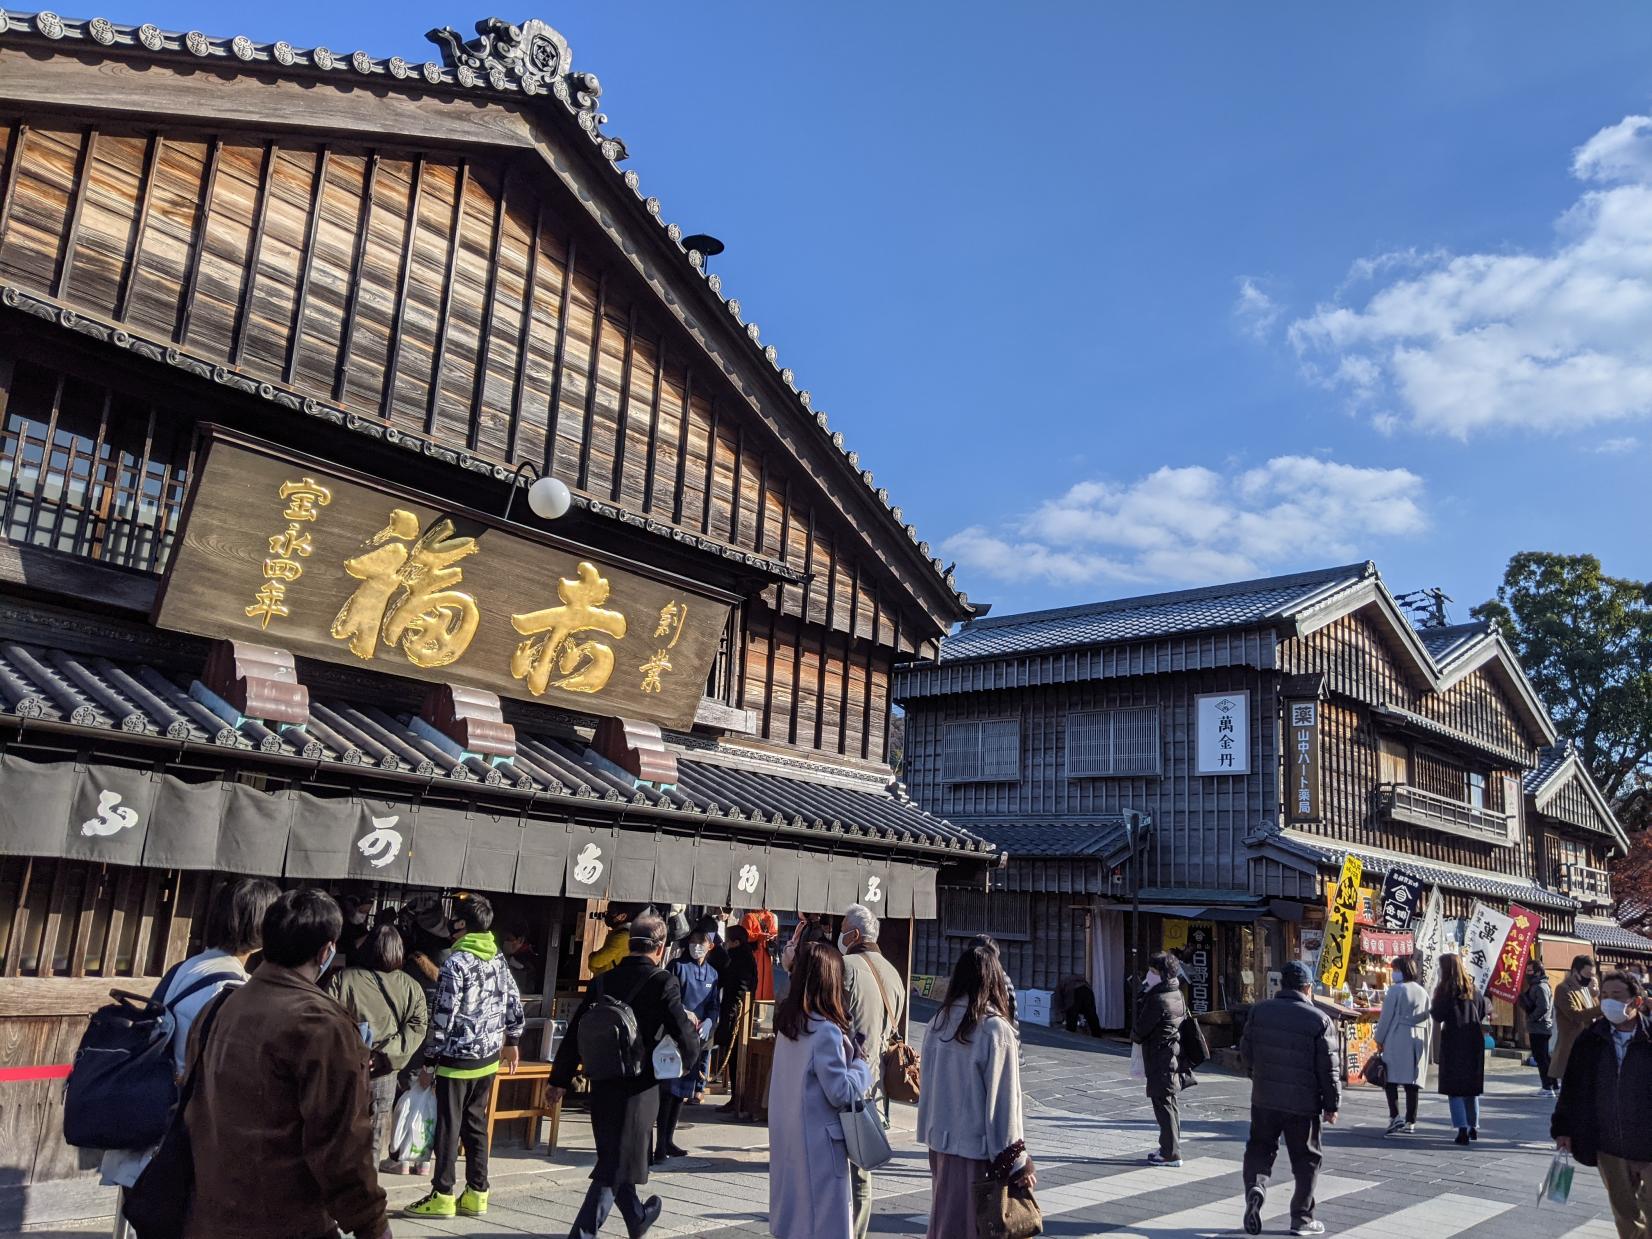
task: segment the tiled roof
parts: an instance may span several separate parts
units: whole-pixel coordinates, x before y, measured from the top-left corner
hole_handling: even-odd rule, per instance
[[[1121,816],[1088,821],[1027,821],[1010,823],[990,822],[970,822],[967,829],[991,842],[1012,861],[1019,859],[1063,859],[1092,858],[1102,863],[1128,853],[1128,833],[1126,820]]]
[[[1534,795],[1547,785],[1567,762],[1570,755],[1570,748],[1567,744],[1546,747],[1539,751],[1538,762],[1536,766],[1524,772],[1522,781],[1525,792]]]
[[[411,716],[395,707],[312,692],[309,719],[303,726],[275,731],[256,721],[223,719],[189,693],[192,677],[139,662],[119,662],[42,646],[0,640],[0,714],[47,721],[135,737],[142,735],[257,755],[294,758],[469,784],[481,783],[506,792],[559,795],[638,805],[710,819],[809,829],[827,834],[978,852],[990,849],[976,836],[918,807],[893,780],[830,769],[827,777],[809,777],[801,760],[774,759],[725,746],[680,753],[678,784],[663,791],[641,786],[582,760],[585,746],[575,738],[517,729],[518,754],[509,766],[493,766],[477,756],[457,757],[411,728]]]
[[[1425,627],[1418,629],[1418,635],[1432,657],[1442,667],[1475,643],[1489,631],[1488,625],[1481,620],[1469,623],[1442,627]]]
[[[1258,626],[1287,616],[1309,601],[1366,580],[1375,570],[1366,563],[1298,574],[1014,615],[996,616],[969,621],[941,644],[942,661],[1009,655],[1052,648],[1145,639],[1190,632]]]
[[[1579,918],[1576,923],[1576,932],[1579,937],[1598,947],[1639,954],[1652,957],[1652,940],[1612,922],[1603,922]]]
[[[1350,852],[1360,859],[1367,873],[1386,874],[1391,867],[1400,867],[1416,875],[1426,883],[1504,901],[1513,901],[1561,911],[1575,911],[1580,904],[1569,896],[1550,891],[1527,880],[1433,865],[1407,857],[1393,857],[1356,848],[1351,849],[1291,835],[1273,835],[1266,840],[1267,844],[1312,860],[1324,867],[1336,868]]]

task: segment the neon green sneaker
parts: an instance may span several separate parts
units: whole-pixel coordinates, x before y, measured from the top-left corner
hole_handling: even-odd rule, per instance
[[[445,1194],[433,1191],[425,1197],[402,1210],[407,1215],[417,1217],[452,1218],[457,1212],[455,1197],[451,1194]]]
[[[487,1212],[488,1204],[488,1194],[485,1190],[480,1192],[467,1188],[459,1197],[457,1203],[457,1214],[468,1216],[481,1216]]]

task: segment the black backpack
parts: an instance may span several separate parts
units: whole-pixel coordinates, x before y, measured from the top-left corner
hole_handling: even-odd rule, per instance
[[[593,1084],[639,1078],[644,1074],[645,1054],[635,1014],[629,1004],[656,973],[648,973],[633,989],[628,999],[623,1000],[607,992],[611,973],[595,981],[597,991],[578,1022],[577,1043],[585,1075]]]
[[[77,1050],[65,1088],[63,1127],[65,1140],[70,1146],[98,1149],[147,1149],[154,1146],[165,1132],[178,1096],[171,1038],[165,1018],[187,997],[211,985],[242,979],[235,973],[219,972],[199,977],[164,1002],[115,989],[110,995],[117,1000],[94,1013]],[[181,964],[167,972],[154,994],[166,994]]]

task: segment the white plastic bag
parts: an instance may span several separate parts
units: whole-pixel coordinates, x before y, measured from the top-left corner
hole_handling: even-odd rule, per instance
[[[431,1155],[437,1119],[437,1104],[434,1090],[415,1083],[411,1089],[401,1097],[394,1107],[393,1116],[391,1155],[397,1161],[414,1164],[428,1160]]]
[[[1130,1074],[1133,1079],[1140,1081],[1146,1081],[1146,1075],[1142,1047],[1138,1042],[1132,1045],[1130,1064]]]
[[[667,1081],[681,1078],[683,1074],[683,1062],[681,1053],[675,1041],[668,1036],[662,1036],[652,1051],[652,1065],[654,1078],[658,1081]]]
[[[1574,1174],[1574,1169],[1570,1153],[1565,1150],[1556,1150],[1538,1192],[1537,1202],[1540,1207],[1545,1203],[1564,1205],[1568,1202]]]

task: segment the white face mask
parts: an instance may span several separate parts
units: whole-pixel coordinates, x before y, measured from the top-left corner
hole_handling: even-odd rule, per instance
[[[837,946],[840,952],[846,954],[851,948],[847,934],[843,933],[838,936],[837,941]]]
[[[336,944],[329,944],[328,952],[320,966],[317,979],[325,975],[332,966],[337,956],[337,949]]]
[[[1616,1024],[1623,1023],[1629,1016],[1628,1004],[1622,1000],[1614,999],[1604,999],[1601,1004],[1602,1012],[1609,1022]]]
[[[1145,979],[1145,983],[1148,988],[1155,987],[1161,983],[1162,979],[1161,975],[1155,970],[1149,970]]]
[[[703,961],[709,951],[705,943],[701,943],[690,946],[690,956],[697,962]]]

